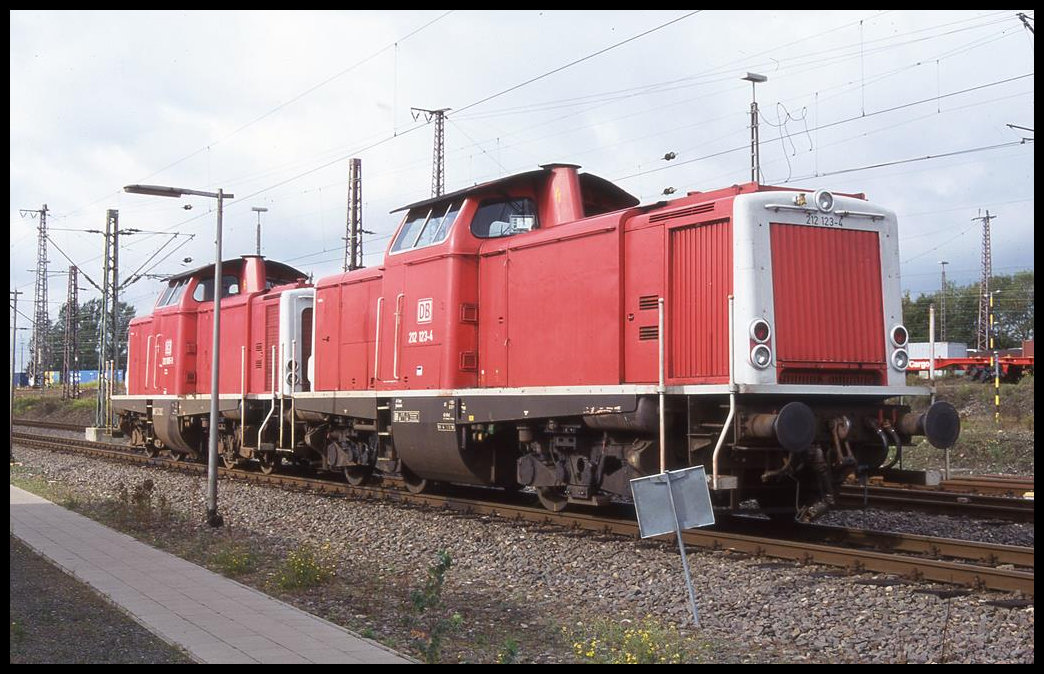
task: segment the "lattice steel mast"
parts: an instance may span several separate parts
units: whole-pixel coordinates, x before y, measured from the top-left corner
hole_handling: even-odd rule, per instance
[[[971,220],[981,220],[983,224],[981,271],[977,333],[976,347],[979,351],[989,349],[989,285],[992,274],[991,247],[990,220],[997,216],[991,216],[987,209],[985,216],[980,216]]]

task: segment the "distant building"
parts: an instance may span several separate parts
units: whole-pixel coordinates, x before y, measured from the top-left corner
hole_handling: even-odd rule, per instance
[[[99,374],[97,370],[79,370],[72,373],[78,380],[81,385],[95,382],[99,379]],[[57,387],[62,385],[61,376],[61,371],[45,371],[43,374],[44,387]],[[23,372],[15,372],[15,387],[27,387],[31,385],[27,373]],[[124,371],[117,371],[116,378],[119,383],[124,381]]]
[[[966,343],[954,342],[935,342],[935,359],[954,358],[964,358],[968,356],[968,347]],[[930,342],[911,342],[909,345],[909,355],[911,360],[929,359],[930,355]]]

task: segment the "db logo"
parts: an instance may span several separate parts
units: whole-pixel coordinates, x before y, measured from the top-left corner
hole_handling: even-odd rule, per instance
[[[417,323],[420,324],[429,323],[432,321],[433,303],[433,298],[427,298],[418,300],[417,309]]]

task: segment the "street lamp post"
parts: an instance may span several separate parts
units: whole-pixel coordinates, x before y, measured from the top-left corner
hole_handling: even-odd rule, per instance
[[[207,523],[213,527],[221,527],[223,521],[217,510],[217,467],[218,445],[219,404],[220,304],[222,292],[222,230],[223,200],[234,198],[234,194],[227,194],[219,189],[216,193],[173,187],[150,185],[129,185],[124,188],[127,193],[181,198],[186,195],[207,197],[217,199],[217,213],[214,288],[214,313],[211,369],[211,397],[209,429],[207,514]]]
[[[740,79],[752,82],[751,125],[751,182],[759,182],[760,172],[759,141],[758,108],[756,101],[756,84],[766,82],[767,76],[748,72]]]
[[[256,253],[259,257],[261,254],[261,213],[269,210],[264,207],[254,207],[252,207],[252,211],[257,212],[256,246]]]

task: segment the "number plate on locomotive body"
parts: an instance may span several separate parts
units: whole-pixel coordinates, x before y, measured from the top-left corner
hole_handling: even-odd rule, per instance
[[[843,227],[843,222],[841,216],[831,215],[826,215],[815,213],[807,213],[805,225],[808,225],[834,227]]]

